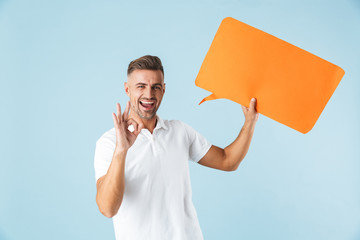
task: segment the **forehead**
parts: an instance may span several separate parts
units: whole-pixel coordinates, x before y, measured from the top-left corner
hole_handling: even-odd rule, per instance
[[[161,85],[164,81],[162,72],[159,70],[145,70],[141,69],[141,70],[138,69],[134,71],[128,76],[128,82],[129,80],[133,83],[135,84],[139,83],[154,84],[160,83]]]

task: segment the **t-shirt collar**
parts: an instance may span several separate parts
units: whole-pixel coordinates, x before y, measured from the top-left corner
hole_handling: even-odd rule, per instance
[[[157,119],[157,123],[155,129],[153,130],[162,128],[166,130],[168,129],[168,128],[164,122],[163,119],[162,119],[157,115],[156,114]]]

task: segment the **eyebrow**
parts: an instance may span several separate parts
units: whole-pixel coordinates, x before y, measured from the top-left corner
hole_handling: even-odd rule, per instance
[[[154,84],[153,83],[152,87],[155,86],[161,86],[162,88],[162,84],[158,83]],[[141,85],[148,85],[145,83],[137,83],[136,86]]]

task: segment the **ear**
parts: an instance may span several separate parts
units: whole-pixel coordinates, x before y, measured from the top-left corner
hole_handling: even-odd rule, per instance
[[[125,82],[124,84],[124,88],[127,95],[128,97],[129,95],[129,86],[128,82]]]
[[[163,93],[164,95],[165,92],[166,84],[164,82]]]

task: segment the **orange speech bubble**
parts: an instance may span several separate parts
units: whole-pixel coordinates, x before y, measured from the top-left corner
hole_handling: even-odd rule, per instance
[[[345,73],[343,69],[325,60],[287,42],[235,19],[227,17],[221,23],[205,58],[195,81],[195,85],[213,93],[200,102],[222,98],[228,99],[247,107],[252,97],[257,98],[257,111],[262,114],[278,122],[305,134],[312,129],[320,115]]]

